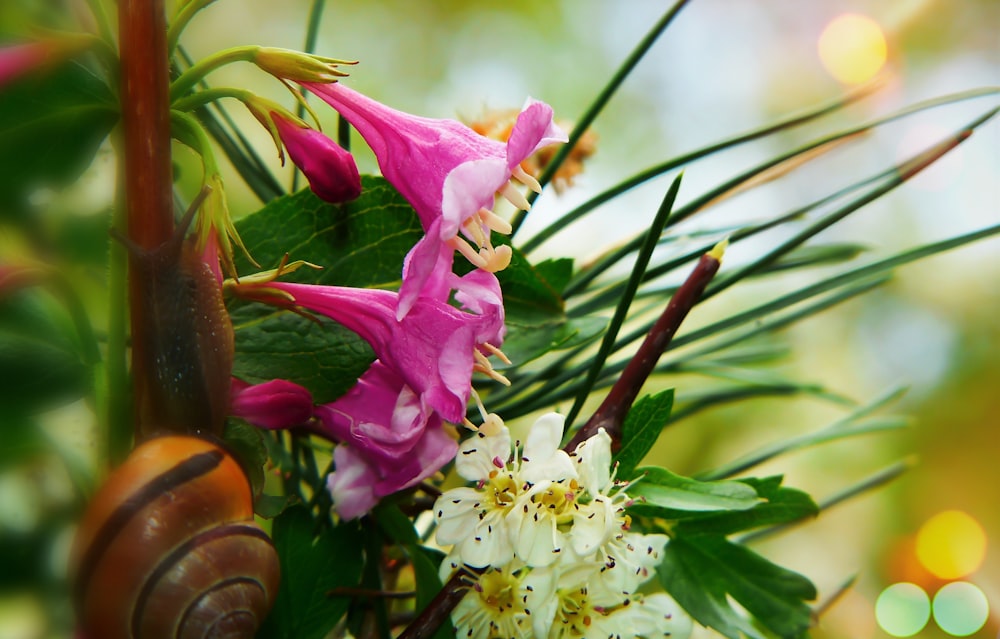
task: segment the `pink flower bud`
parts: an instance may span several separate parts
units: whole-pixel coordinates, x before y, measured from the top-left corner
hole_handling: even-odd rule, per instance
[[[353,156],[330,138],[318,131],[291,121],[278,112],[271,111],[271,116],[276,126],[281,139],[291,159],[307,178],[314,193],[323,200],[334,203],[346,202],[357,198],[361,191],[360,176]]]
[[[231,414],[259,427],[269,429],[290,428],[303,425],[311,419],[313,411],[313,403],[311,395],[308,390],[287,380],[277,379],[257,385],[250,385],[241,380],[233,379],[232,385]]]

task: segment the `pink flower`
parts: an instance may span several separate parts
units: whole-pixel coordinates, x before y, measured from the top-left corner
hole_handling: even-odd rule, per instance
[[[41,65],[49,57],[50,47],[41,41],[32,43],[15,45],[0,48],[0,86],[13,79],[23,73]]]
[[[489,273],[474,271],[462,278],[452,276],[459,291],[455,298],[474,312],[466,312],[432,297],[419,297],[403,320],[397,319],[398,294],[390,291],[272,281],[259,283],[246,280],[234,286],[242,296],[287,307],[297,306],[325,315],[358,334],[372,346],[379,360],[398,374],[406,384],[418,392],[422,400],[450,422],[462,422],[470,394],[472,372],[479,371],[505,382],[505,378],[494,372],[486,355],[496,353],[505,333],[502,299],[496,277]]]
[[[457,450],[457,442],[445,429],[442,420],[398,374],[380,361],[376,361],[348,393],[334,402],[317,408],[314,431],[341,443],[334,452],[335,472],[328,477],[328,488],[334,500],[334,506],[343,518],[352,519],[370,510],[381,498],[414,485],[436,472],[453,458]]]
[[[282,141],[291,159],[307,178],[314,193],[323,200],[334,203],[346,202],[357,198],[361,192],[361,181],[355,161],[352,155],[323,133],[290,120],[273,110],[270,114]]]
[[[554,124],[551,106],[529,99],[519,116],[506,143],[485,138],[456,120],[423,118],[394,110],[342,85],[306,83],[305,86],[333,107],[355,127],[373,149],[383,174],[415,208],[427,234],[414,248],[408,258],[412,277],[402,283],[399,317],[408,313],[429,277],[445,263],[444,251],[458,250],[478,267],[493,271],[502,270],[510,262],[510,247],[492,247],[490,231],[510,233],[510,226],[492,212],[495,196],[498,192],[520,208],[528,208],[528,202],[510,180],[515,179],[538,191],[539,184],[520,167],[521,163],[541,147],[567,140],[567,136]],[[460,230],[474,245],[458,237]]]
[[[278,379],[255,385],[233,378],[231,388],[231,414],[261,428],[274,429],[290,428],[307,425],[313,414],[313,399],[308,390],[288,380]]]

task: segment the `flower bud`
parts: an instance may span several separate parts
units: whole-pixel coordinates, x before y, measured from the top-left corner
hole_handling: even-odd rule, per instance
[[[270,114],[281,139],[291,159],[307,178],[314,193],[323,200],[334,203],[349,201],[359,197],[361,190],[361,183],[359,173],[353,156],[334,141],[322,133],[287,117],[273,110]]]
[[[339,71],[338,65],[351,65],[357,62],[314,55],[298,51],[271,47],[258,47],[255,52],[253,61],[258,67],[276,77],[294,82],[327,83],[335,82],[340,77],[347,77],[346,73]]]
[[[308,390],[288,380],[278,379],[252,386],[235,378],[232,383],[232,391],[231,408],[232,414],[258,427],[270,429],[290,428],[303,425],[312,418],[313,408],[312,396]]]

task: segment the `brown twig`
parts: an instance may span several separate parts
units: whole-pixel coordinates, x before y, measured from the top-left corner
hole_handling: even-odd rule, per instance
[[[718,270],[725,245],[721,244],[711,251],[703,255],[689,276],[675,293],[662,314],[650,330],[643,342],[595,413],[574,435],[564,450],[573,451],[579,443],[598,433],[600,428],[604,428],[611,438],[614,452],[620,448],[624,420],[640,390],[690,310],[695,305]]]
[[[396,639],[425,639],[432,636],[436,631],[449,617],[452,611],[467,593],[470,579],[475,579],[476,573],[473,569],[462,567],[444,584],[441,590]]]

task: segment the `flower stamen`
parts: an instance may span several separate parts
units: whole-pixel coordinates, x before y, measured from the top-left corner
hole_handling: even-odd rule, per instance
[[[474,350],[474,355],[475,363],[473,367],[474,371],[484,374],[492,379],[501,383],[507,386],[511,385],[510,380],[500,373],[495,370],[486,356],[477,350]]]
[[[541,193],[542,188],[539,182],[520,165],[518,165],[512,169],[512,177],[516,179],[526,186],[535,193]]]
[[[527,210],[530,208],[530,204],[523,194],[519,191],[511,181],[507,181],[498,192],[514,206],[519,209],[523,210]]]

